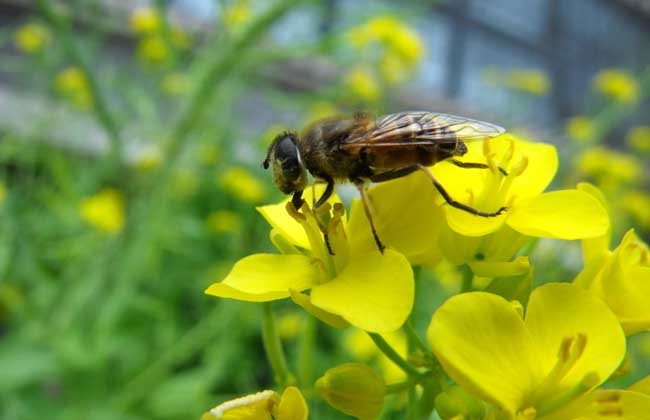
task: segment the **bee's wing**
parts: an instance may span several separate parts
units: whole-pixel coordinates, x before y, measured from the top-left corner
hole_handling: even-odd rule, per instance
[[[468,118],[447,114],[419,111],[389,114],[380,118],[370,130],[352,134],[342,145],[342,149],[352,149],[362,147],[369,147],[419,145],[430,145],[434,143],[451,143],[483,140],[494,137],[504,133],[505,129],[497,125]]]

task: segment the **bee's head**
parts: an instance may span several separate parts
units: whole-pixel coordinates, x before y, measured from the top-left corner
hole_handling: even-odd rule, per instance
[[[275,183],[283,193],[288,194],[298,191],[302,191],[307,185],[307,174],[301,158],[296,133],[286,132],[279,135],[274,139],[269,148],[265,159],[262,166],[266,169],[272,166],[273,178]]]

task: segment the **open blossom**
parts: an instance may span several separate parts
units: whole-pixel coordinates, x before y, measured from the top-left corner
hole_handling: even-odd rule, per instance
[[[272,226],[271,239],[274,244],[283,254],[253,254],[238,261],[223,281],[211,285],[205,292],[215,296],[256,302],[269,301],[291,297],[295,302],[316,317],[331,325],[340,327],[351,324],[367,331],[378,332],[394,331],[402,325],[411,311],[414,296],[413,273],[407,259],[401,254],[389,248],[383,254],[368,244],[347,240],[369,229],[367,221],[350,223],[345,222],[343,207],[339,202],[335,205],[327,227],[330,251],[319,226],[320,222],[308,204],[312,198],[309,192],[300,212],[292,208],[287,201],[274,205],[260,207],[259,211]]]
[[[200,420],[307,420],[309,410],[305,400],[298,388],[291,386],[285,389],[281,395],[276,392],[271,390],[267,390],[251,394],[227,401],[216,406],[204,414]]]
[[[619,419],[642,419],[641,413],[650,413],[650,398],[636,392],[621,390],[594,390],[616,370],[624,358],[626,346],[623,332],[614,314],[596,296],[573,285],[564,283],[550,283],[536,289],[532,294],[524,317],[521,307],[493,294],[478,292],[456,295],[444,303],[434,314],[427,333],[432,349],[451,378],[472,395],[488,403],[493,407],[484,419],[550,420],[599,419],[608,413]]]

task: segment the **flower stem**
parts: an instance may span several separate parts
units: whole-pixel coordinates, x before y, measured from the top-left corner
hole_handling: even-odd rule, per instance
[[[419,377],[423,374],[415,367],[409,363],[398,354],[380,335],[376,333],[372,333],[368,332],[369,336],[378,348],[392,361],[406,373],[410,376]]]
[[[275,376],[275,381],[282,387],[289,385],[293,381],[292,376],[288,369],[283,347],[277,332],[270,302],[266,302],[262,304],[262,337],[265,350],[267,357]]]
[[[409,320],[403,325],[403,329],[411,343],[424,354],[425,357],[430,358],[434,358],[434,357],[431,351],[422,340],[417,333],[414,328],[411,320]]]
[[[304,327],[303,334],[300,345],[298,359],[298,375],[299,383],[302,387],[306,387],[310,386],[313,379],[313,357],[315,341],[316,327],[317,327],[316,320],[313,316],[308,315]]]
[[[461,293],[468,292],[472,290],[473,286],[473,279],[474,275],[468,265],[462,265],[460,269],[462,276]]]

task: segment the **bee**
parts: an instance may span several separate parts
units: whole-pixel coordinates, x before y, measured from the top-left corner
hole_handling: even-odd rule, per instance
[[[507,207],[502,207],[493,212],[484,212],[453,199],[427,167],[442,161],[446,161],[463,168],[488,168],[487,164],[458,161],[455,157],[462,156],[468,151],[465,142],[489,139],[505,132],[504,128],[493,124],[450,114],[415,111],[389,114],[376,119],[365,113],[359,113],[349,116],[328,118],[312,124],[300,135],[295,132],[286,132],[278,135],[270,145],[263,165],[264,169],[272,168],[274,182],[283,193],[292,195],[292,204],[298,210],[303,204],[302,194],[308,183],[308,172],[317,179],[326,183],[326,189],[312,207],[317,208],[326,202],[333,192],[336,182],[352,182],[359,191],[376,246],[382,253],[385,248],[378,235],[373,222],[365,186],[370,182],[378,183],[400,178],[419,170],[427,174],[434,186],[449,205],[477,216],[494,217],[505,211]]]

